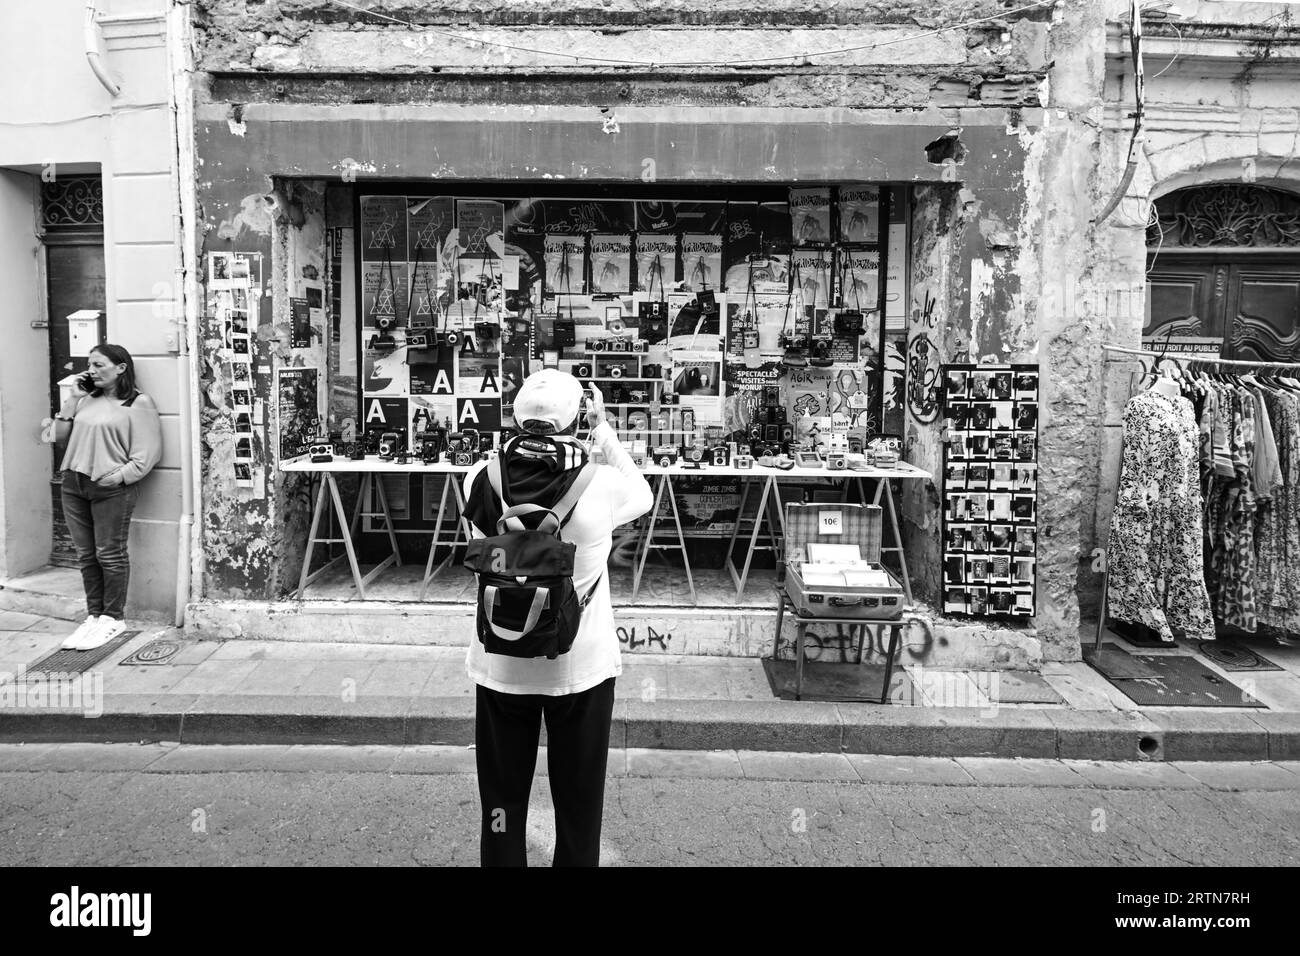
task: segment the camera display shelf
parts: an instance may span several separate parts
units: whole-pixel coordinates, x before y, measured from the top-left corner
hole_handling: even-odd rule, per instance
[[[371,456],[359,461],[342,458],[313,464],[307,455],[280,462],[281,472],[311,474],[320,479],[298,591],[300,601],[307,585],[344,558],[349,562],[360,599],[365,599],[365,586],[388,566],[401,563],[383,484],[374,480],[376,474],[440,474],[450,476],[443,484],[420,599],[424,598],[429,582],[450,563],[457,549],[467,543],[462,515],[465,504],[463,478],[474,466],[412,461],[401,464]],[[695,592],[685,546],[685,535],[677,505],[673,479],[733,477],[744,479],[737,523],[729,540],[725,564],[737,588],[737,597],[743,595],[755,550],[777,550],[785,531],[778,483],[821,478],[842,482],[841,501],[848,501],[854,488],[860,501],[884,506],[885,520],[893,535],[893,546],[881,547],[881,552],[896,554],[908,607],[914,603],[890,479],[911,480],[931,479],[930,473],[907,463],[857,470],[832,470],[798,467],[786,470],[755,464],[749,468],[703,464],[697,467],[680,460],[668,466],[649,463],[641,470],[655,484],[655,502],[633,563],[633,597],[635,602],[649,549],[681,551],[694,600]],[[378,565],[363,576],[353,544],[362,517],[382,518],[392,552]],[[334,476],[343,472],[362,475],[360,492],[351,517],[346,514]],[[310,563],[316,544],[343,544],[345,551],[311,574]],[[330,510],[338,521],[338,537],[316,537],[324,519]],[[659,527],[659,510],[666,496],[672,528]],[[757,493],[758,506],[752,519],[742,517],[749,497]],[[737,569],[734,554],[737,543],[748,544],[743,566]],[[440,547],[450,547],[447,557],[435,567],[435,551]],[[379,511],[364,511],[373,494],[377,498]],[[864,480],[877,481],[870,499]],[[741,524],[750,525],[747,542]],[[454,523],[452,528],[443,527],[449,517]],[[662,543],[656,535],[671,535]],[[759,545],[760,536],[770,543]]]
[[[374,480],[376,474],[447,474],[434,522],[434,531],[421,589],[422,601],[431,580],[451,562],[457,548],[468,541],[461,518],[465,506],[462,479],[474,466],[458,466],[447,462],[427,463],[416,460],[400,463],[369,456],[359,461],[338,457],[329,462],[312,462],[307,455],[281,462],[280,471],[287,473],[307,473],[320,480],[314,508],[297,596],[301,600],[307,585],[344,559],[348,561],[359,596],[365,600],[365,586],[387,567],[402,564],[383,482]],[[363,575],[356,556],[354,542],[363,517],[382,519],[384,532],[388,535],[391,550],[381,563]],[[352,516],[346,515],[335,477],[339,473],[361,474],[361,483]],[[342,544],[345,552],[332,558],[313,573],[309,569],[317,544]],[[317,535],[332,505],[333,518],[338,522],[338,537]],[[440,564],[434,566],[436,551],[441,546],[449,546],[448,554]],[[364,510],[373,495],[378,499],[379,511]],[[447,517],[454,522],[450,529],[444,527]]]

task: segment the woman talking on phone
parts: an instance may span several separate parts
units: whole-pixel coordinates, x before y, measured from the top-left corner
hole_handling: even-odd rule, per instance
[[[55,440],[68,442],[61,466],[63,512],[78,555],[89,616],[62,645],[65,649],[90,650],[101,646],[126,630],[123,621],[129,578],[128,535],[139,482],[159,461],[161,454],[161,426],[156,404],[136,387],[134,362],[126,348],[103,343],[89,353],[89,370],[77,379],[77,388],[55,416]]]

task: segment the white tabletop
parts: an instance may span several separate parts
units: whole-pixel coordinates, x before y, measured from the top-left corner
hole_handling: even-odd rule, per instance
[[[647,475],[666,475],[679,478],[758,477],[794,480],[817,478],[839,479],[850,478],[868,478],[929,479],[932,474],[902,461],[892,468],[873,468],[866,470],[828,470],[824,468],[794,468],[787,470],[756,465],[751,469],[740,469],[730,465],[721,467],[708,465],[701,468],[688,468],[680,461],[675,465],[665,468],[658,465],[648,465],[641,471]],[[381,460],[372,455],[359,462],[336,456],[332,462],[312,463],[307,455],[280,462],[279,471],[297,473],[395,473],[418,474],[463,474],[469,471],[469,467],[440,462],[433,464],[414,461],[403,464]]]

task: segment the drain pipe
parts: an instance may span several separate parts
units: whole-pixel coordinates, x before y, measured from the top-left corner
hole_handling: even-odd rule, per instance
[[[183,628],[194,579],[195,561],[193,528],[199,463],[198,443],[194,425],[198,404],[196,364],[198,355],[198,290],[195,246],[191,235],[195,222],[195,182],[191,74],[186,7],[172,5],[167,14],[168,57],[173,78],[169,95],[175,149],[173,178],[175,238],[178,258],[175,275],[177,375],[182,482],[182,505],[179,519],[174,626]]]
[[[98,80],[113,97],[117,97],[121,91],[120,85],[110,76],[101,56],[100,49],[103,43],[103,34],[97,19],[98,15],[96,0],[87,0],[83,28],[83,37],[86,57],[89,65]]]

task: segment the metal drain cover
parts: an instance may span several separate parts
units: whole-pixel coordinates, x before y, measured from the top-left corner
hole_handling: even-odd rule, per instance
[[[146,644],[118,663],[123,666],[142,665],[163,665],[168,663],[172,657],[178,653],[181,648],[181,643],[175,640],[167,639],[157,639]]]
[[[1198,651],[1207,658],[1229,671],[1275,670],[1280,671],[1281,667],[1261,656],[1249,647],[1223,640],[1198,642]]]

